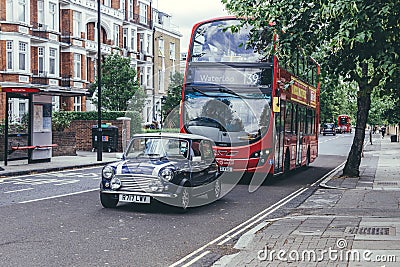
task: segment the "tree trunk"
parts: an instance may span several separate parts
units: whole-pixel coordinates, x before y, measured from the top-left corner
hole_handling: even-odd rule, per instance
[[[345,166],[343,170],[343,176],[355,177],[359,177],[359,166],[360,166],[365,136],[365,130],[371,103],[371,93],[368,87],[367,77],[368,73],[368,65],[363,63],[362,67],[363,77],[365,82],[359,83],[359,91],[357,99],[357,118],[356,123],[355,134],[352,146],[347,159]]]

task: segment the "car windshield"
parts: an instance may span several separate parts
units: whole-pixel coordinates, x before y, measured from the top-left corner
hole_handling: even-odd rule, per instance
[[[186,130],[190,133],[198,134],[212,139],[216,144],[223,145],[241,145],[258,140],[267,131],[271,114],[270,105],[270,95],[257,93],[241,93],[240,97],[235,93],[227,91],[198,91],[194,90],[194,92],[187,92],[184,103],[185,117],[184,121]]]
[[[325,129],[330,129],[334,128],[334,125],[332,124],[325,124],[325,128],[324,126]]]
[[[155,137],[138,137],[133,139],[132,139],[126,154],[126,159],[136,159],[142,157],[152,157],[165,158],[163,157],[172,158],[170,157],[183,159],[187,157],[187,151],[189,146],[187,140],[179,139],[175,138]]]

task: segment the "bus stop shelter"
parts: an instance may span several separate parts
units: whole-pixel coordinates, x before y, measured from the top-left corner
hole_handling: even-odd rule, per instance
[[[3,86],[0,89],[6,95],[5,99],[4,140],[4,148],[3,155],[4,165],[7,166],[8,161],[27,159],[28,163],[45,162],[50,162],[52,155],[52,149],[58,145],[52,143],[52,96],[81,96],[86,94],[86,90],[78,90],[74,91],[69,88],[66,90],[61,90],[57,88],[41,88],[10,86]],[[28,111],[16,122],[11,115],[10,104],[14,98],[24,100],[28,102]]]

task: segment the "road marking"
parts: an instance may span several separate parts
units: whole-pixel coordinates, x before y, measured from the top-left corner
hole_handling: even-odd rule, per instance
[[[35,189],[33,188],[24,188],[26,189],[22,189],[9,191],[4,192],[4,194],[12,193],[26,191]]]
[[[168,267],[174,267],[179,265],[183,263],[187,260],[206,249],[208,247],[218,242],[223,239],[218,245],[223,244],[237,235],[241,233],[244,229],[248,229],[248,228],[262,220],[270,214],[289,202],[308,189],[303,187],[302,187],[264,210],[255,215],[246,221],[237,226],[208,243],[184,257],[178,261]],[[198,261],[202,254],[196,257]],[[194,263],[193,259],[191,262]]]
[[[93,189],[81,191],[67,194],[60,195],[47,197],[38,199],[30,200],[19,202],[21,204],[29,203],[34,202],[45,200],[57,198],[68,196],[70,196],[84,193],[91,192],[99,190],[98,188],[94,189]]]
[[[186,264],[181,266],[183,267],[187,267],[191,265],[203,257],[210,253],[210,251],[206,251],[204,252],[198,256],[196,257],[192,260]]]

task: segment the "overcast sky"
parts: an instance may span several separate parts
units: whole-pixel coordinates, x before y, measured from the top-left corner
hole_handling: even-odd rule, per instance
[[[172,16],[172,23],[178,26],[180,32],[183,36],[181,39],[181,52],[187,52],[190,39],[191,30],[194,24],[198,22],[209,18],[228,15],[224,8],[224,5],[218,0],[155,0],[153,3],[158,10],[166,13]]]

